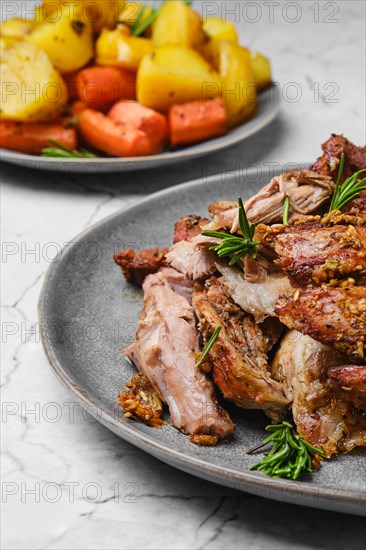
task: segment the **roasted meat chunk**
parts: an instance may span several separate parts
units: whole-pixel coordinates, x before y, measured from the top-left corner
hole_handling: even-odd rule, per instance
[[[303,438],[313,445],[323,450],[326,456],[343,451],[349,451],[358,446],[366,446],[366,418],[365,414],[356,409],[345,391],[339,391],[329,380],[328,373],[330,369],[337,369],[344,359],[331,348],[313,340],[309,337],[293,330],[288,332],[282,340],[272,364],[272,375],[284,386],[287,397],[292,403],[292,413],[298,431]]]
[[[135,342],[125,350],[125,354],[134,362],[136,366],[149,380],[160,398],[168,404],[172,424],[184,433],[195,435],[209,435],[219,439],[228,438],[233,432],[234,427],[227,412],[217,404],[212,383],[201,370],[195,367],[195,352],[198,348],[198,339],[193,308],[185,298],[177,294],[171,287],[162,273],[147,276],[143,284],[144,296],[144,306],[136,333]]]
[[[191,241],[195,237],[200,234],[202,230],[202,226],[206,225],[210,221],[206,218],[202,218],[196,215],[191,215],[180,218],[176,223],[175,226],[173,244],[177,243],[181,241]]]
[[[165,254],[169,249],[155,248],[138,251],[131,249],[125,249],[114,255],[114,260],[116,264],[120,266],[126,281],[141,286],[146,276],[156,272],[165,264]]]
[[[334,185],[330,177],[321,175],[309,170],[292,170],[275,177],[255,195],[245,202],[245,209],[249,222],[270,224],[282,221],[284,201],[287,196],[290,203],[289,211],[290,218],[312,214],[328,201],[333,193]],[[239,232],[238,206],[222,211],[212,205],[210,210],[214,212],[214,219],[206,228],[210,230],[216,230],[223,227],[231,227],[231,233]]]
[[[286,409],[289,403],[285,396],[281,385],[272,378],[268,366],[268,353],[281,334],[282,328],[276,319],[270,319],[260,325],[256,324],[252,316],[246,313],[231,300],[220,281],[213,277],[206,284],[204,288],[198,288],[193,294],[193,306],[199,320],[200,332],[206,344],[218,326],[222,328],[209,354],[213,369],[213,377],[216,384],[226,398],[233,401],[242,408],[252,408],[263,409],[272,419],[278,419]]]
[[[357,407],[366,411],[366,366],[358,365],[344,365],[337,367],[332,367],[328,369],[328,377],[337,384],[339,388],[346,392],[349,398],[354,404]]]
[[[366,168],[366,147],[358,147],[341,135],[332,134],[332,135],[326,142],[322,144],[323,155],[317,159],[317,160],[311,168],[311,170],[330,177],[335,181],[337,180],[338,170],[341,154],[344,153],[345,161],[341,180],[342,182],[351,175],[361,169]]]
[[[185,241],[181,241],[173,245],[166,254],[166,260],[169,265],[195,281],[208,276],[214,273],[216,269],[215,262],[216,258],[216,254],[210,250],[210,242],[202,243],[202,239],[200,235],[195,237],[189,242]]]
[[[354,199],[344,210],[345,213],[353,216],[365,219],[366,217],[366,191],[362,191],[359,196]]]
[[[178,294],[183,297],[191,303],[192,299],[192,294],[194,285],[193,281],[178,271],[172,268],[168,267],[163,267],[159,269],[159,273],[162,273],[165,279],[171,288]]]
[[[275,311],[281,321],[288,327],[307,335],[316,340],[325,344],[329,344],[339,351],[348,355],[356,362],[362,362],[366,355],[366,287],[357,286],[349,287],[331,287],[323,286],[304,289],[298,289],[290,296],[281,296],[276,306]]]
[[[272,276],[267,278],[264,282],[258,283],[252,283],[246,280],[242,272],[234,268],[219,262],[218,269],[222,275],[220,281],[234,302],[240,306],[246,312],[252,314],[257,323],[263,322],[265,318],[275,316],[275,307],[280,295],[291,293],[291,286],[289,280],[284,276]]]
[[[366,279],[366,226],[340,225],[325,227],[320,223],[296,224],[292,226],[282,226],[282,232],[278,226],[273,229],[269,228],[265,239],[267,243],[271,242],[279,258],[275,261],[289,277],[293,286],[319,285],[330,282],[336,285],[340,280],[349,278],[355,282],[363,283]]]

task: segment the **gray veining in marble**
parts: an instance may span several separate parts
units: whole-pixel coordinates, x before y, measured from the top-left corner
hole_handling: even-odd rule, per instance
[[[280,116],[272,125],[250,140],[225,152],[170,169],[120,175],[84,176],[51,174],[22,169],[2,164],[2,400],[2,547],[8,549],[146,548],[207,549],[342,549],[358,550],[364,546],[366,534],[364,519],[272,502],[202,481],[167,466],[121,440],[92,419],[68,395],[51,373],[41,349],[36,306],[43,275],[58,251],[82,230],[106,216],[150,193],[174,184],[221,171],[244,170],[252,163],[283,163],[316,159],[320,144],[333,132],[342,132],[357,144],[365,144],[365,2],[341,0],[337,2],[205,2],[213,9],[240,9],[240,29],[242,42],[272,56],[275,80],[282,84],[285,98]],[[274,22],[270,21],[270,9],[274,9]],[[196,2],[196,7],[201,10],[203,2]],[[294,102],[294,92],[300,95]]]

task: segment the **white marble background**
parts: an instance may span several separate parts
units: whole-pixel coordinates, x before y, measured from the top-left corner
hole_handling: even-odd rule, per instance
[[[361,518],[290,506],[237,492],[191,477],[161,463],[121,440],[97,423],[84,418],[81,410],[72,400],[50,371],[40,345],[36,307],[43,276],[55,252],[82,230],[106,216],[152,192],[202,175],[209,161],[211,171],[244,169],[247,163],[311,161],[319,155],[319,144],[333,132],[341,132],[358,144],[365,144],[365,2],[340,0],[335,2],[206,2],[206,6],[224,10],[237,5],[242,10],[238,22],[243,43],[271,55],[274,77],[288,96],[278,119],[254,138],[225,152],[175,168],[100,177],[43,173],[2,164],[2,355],[2,546],[7,549],[136,549],[140,548],[213,549],[229,548],[252,549],[338,549],[359,550],[365,543],[365,523]],[[270,8],[274,10],[273,23],[270,19]],[[196,2],[196,7],[202,10],[202,2]],[[290,101],[300,92],[298,101]],[[22,2],[9,2],[19,7]]]

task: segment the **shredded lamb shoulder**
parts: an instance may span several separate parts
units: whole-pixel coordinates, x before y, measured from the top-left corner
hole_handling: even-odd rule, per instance
[[[299,434],[310,443],[324,450],[326,457],[366,444],[366,192],[362,192],[344,209],[326,214],[335,185],[341,154],[345,159],[342,181],[357,170],[366,167],[366,148],[356,147],[341,136],[333,135],[323,146],[324,155],[308,170],[291,170],[276,177],[244,204],[249,221],[256,224],[254,240],[259,241],[256,257],[248,254],[234,266],[229,266],[229,257],[220,258],[211,248],[221,242],[220,238],[203,236],[202,231],[223,229],[228,233],[239,233],[237,202],[221,201],[209,205],[212,221],[193,215],[183,217],[175,224],[173,245],[167,249],[155,248],[141,251],[125,250],[114,256],[127,281],[144,286],[144,305],[134,342],[124,352],[149,381],[160,398],[168,405],[172,424],[198,444],[213,444],[232,435],[234,426],[227,412],[217,403],[215,386],[223,397],[241,408],[260,409],[274,421],[281,421],[291,410]],[[218,327],[220,331],[201,368],[196,368],[196,361]],[[282,224],[284,199],[288,197],[290,205],[289,224]]]
[[[355,409],[346,391],[342,388],[334,387],[329,378],[327,369],[337,369],[342,364],[343,358],[335,353],[333,349],[318,342],[296,331],[292,330],[288,332],[282,340],[272,364],[272,376],[283,385],[288,399],[292,404],[292,411],[297,430],[302,437],[311,444],[323,450],[326,456],[342,451],[351,451],[355,446],[366,446],[366,415]]]
[[[350,278],[355,283],[366,281],[366,226],[342,225],[334,225],[327,227],[322,224],[321,219],[303,223],[285,226],[276,226],[268,227],[263,239],[266,244],[273,247],[277,255],[276,263],[289,277],[294,286],[320,285],[326,283],[332,282],[332,284],[347,282]]]
[[[204,288],[196,290],[193,294],[193,306],[199,321],[200,331],[206,343],[217,327],[222,326],[221,331],[210,353],[210,357],[213,367],[213,377],[216,384],[226,398],[235,402],[239,407],[263,409],[271,418],[278,420],[287,409],[289,402],[284,393],[281,385],[272,378],[268,366],[268,353],[280,337],[282,330],[280,323],[275,319],[261,325],[257,324],[251,315],[247,314],[231,300],[218,279],[212,278],[206,284]]]
[[[334,191],[334,184],[331,178],[309,170],[292,170],[275,177],[255,195],[244,203],[247,216],[249,221],[257,224],[262,223],[267,224],[276,223],[282,221],[284,199],[288,196],[290,203],[290,218],[312,214],[328,201]],[[206,227],[212,231],[222,227],[231,227],[231,232],[235,234],[239,229],[238,206],[216,213],[213,222]],[[211,209],[215,211],[215,206],[211,204]]]
[[[275,310],[281,322],[289,328],[294,329],[322,343],[331,345],[337,350],[346,354],[358,363],[364,361],[366,356],[366,287],[359,286],[347,287],[335,287],[324,286],[311,288],[298,289],[290,296],[286,295],[280,297]]]
[[[227,412],[218,405],[214,393],[213,385],[201,370],[195,367],[195,352],[198,348],[198,336],[196,328],[193,308],[185,298],[173,291],[162,272],[146,277],[143,286],[145,295],[143,310],[136,333],[135,342],[126,349],[125,353],[146,376],[161,399],[168,404],[172,424],[184,433],[194,435],[209,435],[219,439],[231,437],[234,427]]]

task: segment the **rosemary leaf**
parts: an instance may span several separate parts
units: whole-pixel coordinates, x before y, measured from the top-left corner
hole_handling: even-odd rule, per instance
[[[205,347],[199,359],[194,366],[198,367],[202,364],[209,353],[218,337],[222,327],[221,326],[216,328],[214,332],[209,341]]]
[[[72,150],[58,142],[49,138],[49,142],[53,145],[53,147],[49,147],[42,149],[42,156],[46,157],[69,158],[98,158],[92,153],[84,148],[80,148],[80,150]]]
[[[265,430],[271,433],[264,441],[262,445],[248,451],[249,454],[265,445],[272,443],[272,447],[265,457],[260,461],[252,466],[251,470],[263,471],[265,475],[278,478],[282,478],[296,480],[304,473],[312,474],[312,459],[316,454],[321,455],[325,452],[310,444],[300,436],[289,422],[284,421],[280,424],[267,426]]]
[[[236,254],[230,260],[229,265],[233,265],[251,251],[254,260],[257,256],[257,247],[261,242],[253,240],[255,229],[255,224],[250,223],[246,215],[242,199],[239,196],[238,200],[239,210],[239,224],[242,235],[239,234],[235,235],[229,233],[212,231],[203,231],[201,235],[221,239],[221,243],[213,246],[210,249],[216,252],[219,257],[224,257],[232,254]]]
[[[331,203],[329,212],[336,210],[341,210],[356,198],[357,198],[362,191],[366,190],[366,177],[360,178],[361,174],[365,173],[366,169],[359,170],[359,171],[346,178],[342,185],[339,184],[342,176],[344,165],[344,153],[341,153],[340,162],[337,180]]]
[[[157,9],[153,8],[150,14],[145,18],[147,19],[142,20],[143,15],[148,7],[143,5],[140,10],[135,22],[131,29],[131,34],[134,36],[140,36],[148,29],[155,19],[158,13]]]

